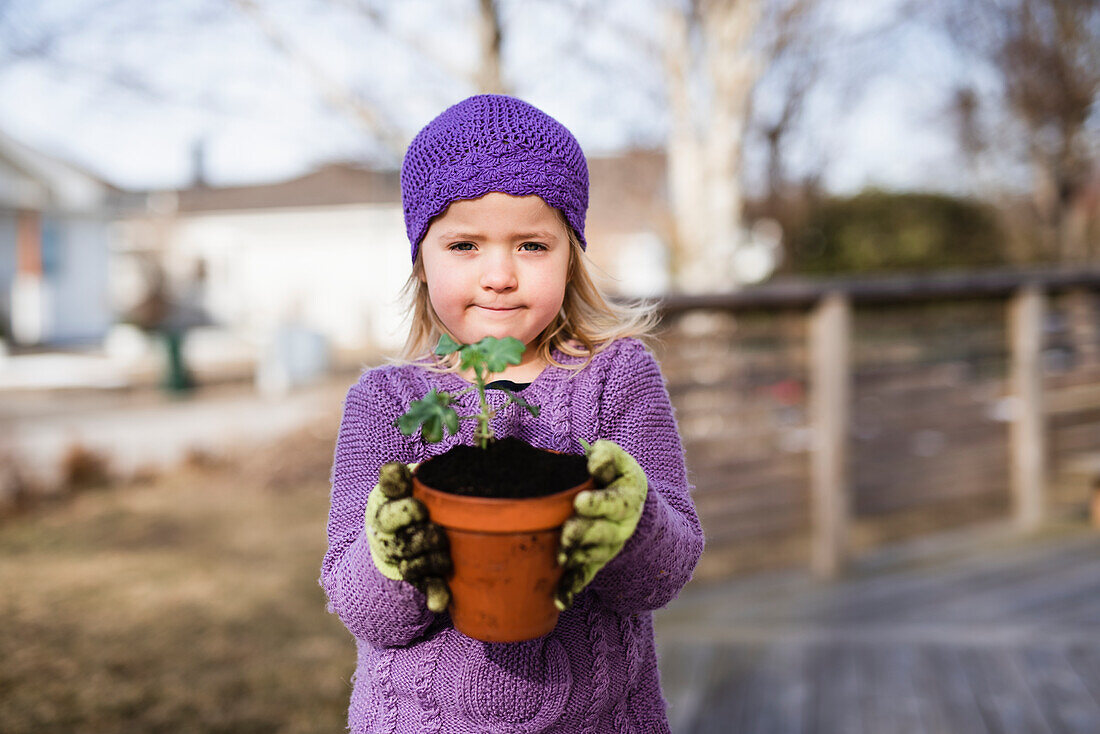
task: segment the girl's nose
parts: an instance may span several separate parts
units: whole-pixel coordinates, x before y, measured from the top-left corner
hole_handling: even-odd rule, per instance
[[[516,288],[517,284],[515,267],[510,257],[505,256],[494,256],[486,259],[481,275],[480,284],[485,289],[500,292],[504,292]]]

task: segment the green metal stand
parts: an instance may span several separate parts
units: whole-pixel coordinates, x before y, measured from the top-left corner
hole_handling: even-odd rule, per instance
[[[171,393],[185,393],[194,389],[196,383],[187,369],[183,358],[182,347],[184,332],[180,331],[171,330],[162,332],[167,352],[166,369],[161,385],[162,388]]]

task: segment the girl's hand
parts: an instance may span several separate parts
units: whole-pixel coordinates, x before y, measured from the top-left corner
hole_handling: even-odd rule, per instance
[[[613,442],[599,439],[588,449],[588,471],[595,478],[598,489],[578,493],[574,501],[574,515],[563,524],[558,563],[566,568],[555,595],[555,603],[560,611],[572,606],[575,597],[609,561],[619,553],[635,530],[642,514],[649,485],[643,471],[634,458]]]
[[[429,521],[428,509],[418,500],[412,497],[411,467],[400,462],[391,462],[381,466],[378,483],[369,494],[365,515],[365,526],[373,562],[380,572],[388,578],[408,582],[427,595],[427,608],[437,613],[445,610],[450,601],[450,593],[444,578],[453,570],[447,539],[441,527]]]

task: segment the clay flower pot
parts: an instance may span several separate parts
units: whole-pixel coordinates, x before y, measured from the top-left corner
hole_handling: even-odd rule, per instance
[[[414,472],[413,495],[427,506],[432,521],[443,526],[449,541],[454,573],[448,581],[452,597],[449,609],[455,628],[469,637],[487,642],[517,642],[533,639],[550,633],[556,625],[559,613],[553,602],[553,594],[563,572],[556,559],[562,523],[573,513],[573,500],[578,493],[595,485],[592,479],[570,489],[546,496],[521,499],[471,497],[438,491],[421,483]]]

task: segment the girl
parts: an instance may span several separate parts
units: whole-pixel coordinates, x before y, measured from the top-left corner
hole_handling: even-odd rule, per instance
[[[664,380],[652,355],[639,340],[653,325],[651,313],[609,304],[593,284],[582,258],[589,178],[584,154],[568,129],[538,109],[513,97],[479,94],[444,111],[417,135],[406,153],[401,174],[404,214],[412,252],[412,324],[401,363],[366,370],[347,394],[335,452],[327,551],[320,579],[330,604],[356,640],[358,657],[347,723],[355,733],[577,732],[669,732],[658,677],[651,612],[671,601],[690,578],[703,547],[703,534],[693,505],[680,441]],[[408,496],[408,465],[472,442],[470,422],[437,445],[400,434],[394,420],[432,388],[457,392],[470,376],[429,357],[441,333],[467,344],[487,336],[519,338],[527,347],[523,361],[499,376],[541,410],[537,419],[513,404],[495,416],[493,428],[498,436],[516,436],[540,448],[583,454],[580,438],[593,445],[587,461],[599,488],[577,495],[574,514],[563,528],[559,561],[567,568],[554,598],[562,613],[552,634],[524,643],[487,643],[467,638],[452,627],[447,614],[449,558],[444,537],[420,503]],[[476,412],[476,393],[468,392],[455,405],[460,415]],[[494,409],[504,404],[503,392],[489,391]]]

